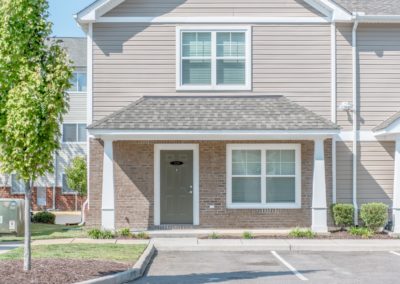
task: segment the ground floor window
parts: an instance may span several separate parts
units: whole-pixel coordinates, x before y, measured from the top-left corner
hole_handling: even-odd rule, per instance
[[[20,177],[16,174],[11,174],[11,193],[14,194],[24,194],[25,192],[25,184],[23,180],[19,178]]]
[[[227,204],[228,208],[297,208],[301,207],[301,144],[231,144],[227,146]]]
[[[63,173],[62,176],[62,194],[76,194],[76,191],[75,191],[68,187],[67,178],[66,174]]]

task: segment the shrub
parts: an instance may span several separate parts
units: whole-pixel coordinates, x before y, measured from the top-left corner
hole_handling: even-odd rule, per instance
[[[355,236],[360,236],[364,238],[370,238],[374,233],[373,231],[367,228],[363,227],[351,227],[349,231],[349,234]]]
[[[88,231],[88,236],[93,239],[111,239],[115,236],[114,235],[111,231],[105,230],[104,231],[97,229],[92,229]]]
[[[362,204],[360,212],[360,216],[364,223],[366,227],[375,232],[380,228],[385,226],[386,223],[388,218],[388,206],[382,203],[369,203],[367,204]]]
[[[127,237],[132,237],[132,235],[129,228],[124,228],[120,230],[118,234],[120,235],[118,236]]]
[[[213,232],[210,236],[209,234],[209,238],[212,239],[219,239],[220,237],[217,233]]]
[[[253,236],[251,232],[245,231],[244,233],[243,231],[242,237],[245,239],[253,239]]]
[[[45,211],[35,213],[32,219],[32,222],[37,223],[54,224],[55,224],[55,219],[56,217],[53,213]]]
[[[150,236],[145,232],[139,232],[136,236],[136,238],[141,239],[150,239]]]
[[[342,227],[340,228],[351,226],[353,225],[354,211],[354,206],[351,204],[334,204],[332,208],[333,216],[336,225]]]
[[[297,238],[306,238],[310,239],[315,237],[317,235],[309,229],[307,229],[303,230],[299,228],[294,228],[289,234],[290,237]]]

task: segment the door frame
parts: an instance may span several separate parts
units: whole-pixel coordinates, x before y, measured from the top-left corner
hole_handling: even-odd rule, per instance
[[[199,161],[199,144],[155,144],[154,147],[154,225],[159,226],[161,218],[160,214],[161,210],[160,192],[161,188],[160,184],[161,166],[160,160],[161,156],[161,150],[193,150],[193,225],[200,225],[199,214]]]

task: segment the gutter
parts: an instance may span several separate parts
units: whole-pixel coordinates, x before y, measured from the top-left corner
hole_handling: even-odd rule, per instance
[[[400,15],[368,15],[357,13],[356,18],[356,20],[360,23],[400,23]]]
[[[358,226],[358,215],[357,192],[357,174],[358,166],[357,168],[358,160],[358,140],[359,136],[358,131],[358,118],[357,114],[358,106],[357,85],[358,87],[357,74],[358,69],[357,66],[357,31],[359,20],[360,15],[357,13],[355,13],[353,19],[354,19],[354,23],[352,31],[352,60],[353,69],[352,73],[353,91],[353,145],[352,149],[353,165],[352,169],[353,175],[353,187],[352,198],[354,209],[354,224]]]

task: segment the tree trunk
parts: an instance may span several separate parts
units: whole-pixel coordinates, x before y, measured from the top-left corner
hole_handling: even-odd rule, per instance
[[[28,181],[29,182],[25,182],[25,215],[25,221],[24,242],[24,271],[28,271],[31,270],[31,214],[30,214],[32,194],[32,190],[30,182]]]

